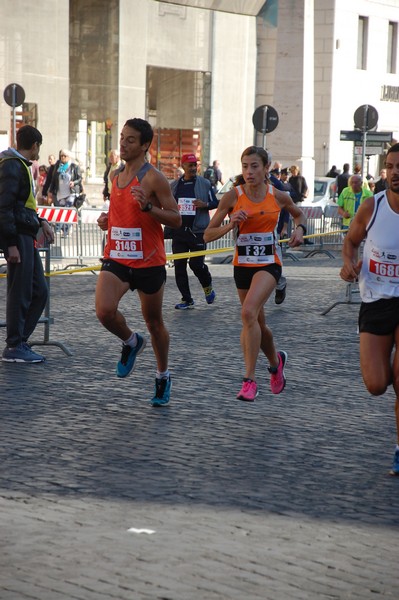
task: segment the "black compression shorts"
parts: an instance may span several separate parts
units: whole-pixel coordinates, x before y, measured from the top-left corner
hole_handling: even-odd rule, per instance
[[[360,309],[358,322],[359,326],[359,332],[365,332],[377,335],[389,335],[394,333],[399,324],[399,298],[394,297],[389,299],[382,299],[369,303],[362,302]]]
[[[130,290],[139,290],[147,294],[156,294],[166,281],[166,270],[165,266],[158,266],[138,269],[128,267],[118,262],[108,259],[104,259],[102,265],[101,270],[110,272],[117,276],[121,281],[129,283]]]
[[[246,267],[234,266],[234,278],[237,289],[249,289],[254,275],[256,273],[259,271],[265,271],[271,274],[276,280],[277,283],[280,278],[282,271],[282,267],[275,263],[270,265],[255,267]]]

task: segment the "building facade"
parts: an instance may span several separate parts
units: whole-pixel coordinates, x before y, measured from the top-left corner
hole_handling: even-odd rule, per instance
[[[151,150],[151,161],[173,178],[183,151],[196,151],[204,169],[212,159],[220,159],[225,178],[239,172],[241,151],[251,143],[265,144],[286,167],[296,162],[310,183],[314,175],[324,175],[332,164],[354,163],[363,159],[361,147],[340,139],[340,130],[353,130],[355,109],[366,104],[374,107],[378,114],[377,130],[390,132],[399,139],[399,111],[398,44],[399,0],[275,0],[243,2],[201,2],[202,8],[197,8],[198,2],[187,0],[171,2],[156,0],[38,0],[34,3],[16,0],[11,11],[7,2],[0,2],[0,87],[15,82],[22,86],[26,95],[24,105],[16,109],[17,121],[35,123],[44,135],[42,159],[68,145],[81,163],[89,181],[100,181],[108,151],[118,145],[119,132],[125,120],[134,116],[148,118],[157,133]],[[270,133],[255,132],[251,118],[256,108],[264,105],[273,107],[278,112],[278,126]],[[12,132],[12,110],[3,100],[0,105],[0,145],[8,146]],[[368,147],[366,170],[374,175],[378,174],[385,147]]]

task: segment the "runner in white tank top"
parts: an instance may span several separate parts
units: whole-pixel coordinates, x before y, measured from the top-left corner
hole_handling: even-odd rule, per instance
[[[368,391],[373,395],[383,395],[389,385],[393,385],[396,398],[395,409],[397,433],[397,442],[391,475],[399,475],[399,295],[399,143],[395,143],[388,151],[386,159],[387,178],[389,189],[365,200],[356,213],[344,242],[343,251],[343,265],[340,275],[345,281],[352,282],[358,279],[362,301],[359,316],[360,350],[360,364],[363,378]],[[365,238],[363,259],[359,261],[359,247]]]

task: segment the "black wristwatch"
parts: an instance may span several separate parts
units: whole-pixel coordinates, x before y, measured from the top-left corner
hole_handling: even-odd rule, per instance
[[[151,202],[148,202],[142,210],[142,212],[148,212],[152,210],[153,206]]]
[[[299,227],[303,229],[303,234],[306,235],[307,230],[306,226],[302,224],[298,224],[296,227],[296,228],[300,228]]]

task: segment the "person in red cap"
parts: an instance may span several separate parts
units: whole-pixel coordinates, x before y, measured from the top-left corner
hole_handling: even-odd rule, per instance
[[[181,164],[185,174],[171,183],[171,190],[177,202],[182,219],[181,227],[172,231],[172,254],[206,250],[206,245],[203,238],[204,232],[210,221],[209,211],[218,207],[218,201],[209,181],[197,173],[197,158],[194,152],[182,155]],[[209,270],[205,262],[205,255],[193,257],[189,259],[183,258],[174,261],[176,284],[181,294],[181,302],[175,305],[175,309],[182,310],[194,308],[194,301],[191,294],[187,269],[187,262],[203,288],[206,302],[211,305],[215,300],[216,295],[212,285],[212,278]]]

